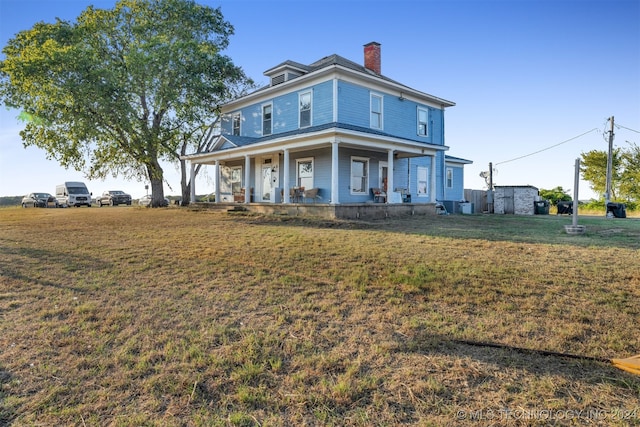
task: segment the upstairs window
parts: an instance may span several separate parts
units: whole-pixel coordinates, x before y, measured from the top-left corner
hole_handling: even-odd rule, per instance
[[[233,115],[232,120],[232,135],[240,136],[240,128],[241,118],[240,113],[237,113]]]
[[[299,128],[307,127],[311,126],[311,92],[304,92],[299,95]]]
[[[418,108],[417,115],[417,132],[418,136],[424,136],[424,137],[428,136],[428,116],[429,118],[428,110],[423,108]]]
[[[382,129],[383,125],[383,113],[382,115],[383,107],[383,99],[381,95],[371,94],[370,101],[371,116],[370,117],[370,127],[376,129]]]
[[[264,105],[262,109],[263,117],[263,121],[262,132],[263,136],[270,135],[272,132],[272,105],[270,104],[268,105]]]

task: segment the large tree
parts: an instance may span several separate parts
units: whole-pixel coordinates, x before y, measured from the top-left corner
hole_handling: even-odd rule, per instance
[[[223,17],[220,10],[199,5],[190,0],[119,0],[111,10],[88,8],[73,22],[38,23],[32,29],[20,32],[2,49],[6,59],[0,62],[0,99],[5,105],[22,110],[28,119],[21,135],[25,146],[33,145],[44,149],[49,157],[58,160],[63,166],[85,171],[89,178],[103,178],[107,175],[146,178],[151,184],[154,206],[160,206],[164,198],[162,160],[177,162],[185,146],[198,148],[201,140],[216,120],[218,106],[235,96],[241,87],[252,84],[242,70],[222,53],[234,28]],[[189,183],[182,182],[183,192]]]
[[[629,201],[640,200],[640,148],[633,143],[629,149],[616,147],[612,152],[612,159],[611,200],[625,200]],[[580,169],[584,180],[589,182],[591,189],[602,196],[606,190],[607,152],[603,151],[594,150],[581,154],[581,165]]]

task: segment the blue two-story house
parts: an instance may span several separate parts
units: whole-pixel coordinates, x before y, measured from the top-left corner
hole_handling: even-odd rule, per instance
[[[328,56],[308,65],[287,60],[263,73],[271,79],[269,85],[224,105],[221,110],[221,134],[211,152],[190,154],[184,157],[193,165],[200,164],[215,165],[215,201],[269,204],[293,204],[309,202],[331,205],[375,203],[394,204],[431,204],[441,200],[463,200],[464,165],[472,161],[446,155],[444,110],[456,103],[407,87],[381,74],[380,44],[373,42],[364,46],[364,66],[337,55]],[[195,201],[195,186],[192,178],[191,195]]]

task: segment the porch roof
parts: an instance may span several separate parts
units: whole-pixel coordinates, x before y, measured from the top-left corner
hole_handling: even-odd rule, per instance
[[[385,151],[391,149],[397,151],[399,156],[410,157],[432,154],[438,151],[446,151],[449,147],[442,145],[430,144],[394,136],[378,130],[343,123],[333,122],[325,124],[256,138],[251,137],[232,135],[220,135],[213,151],[202,153],[191,153],[180,158],[196,163],[203,163],[247,155],[255,155],[281,151],[285,149],[298,150],[310,149],[328,145],[332,138],[336,138],[341,145],[374,151]]]

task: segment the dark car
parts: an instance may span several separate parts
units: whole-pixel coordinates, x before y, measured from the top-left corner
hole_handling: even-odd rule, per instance
[[[118,190],[104,191],[102,195],[96,199],[96,204],[100,207],[105,206],[103,205],[116,206],[122,204],[131,205],[132,200],[130,195]]]
[[[30,193],[23,198],[21,204],[23,208],[32,207],[40,207],[44,208],[51,207],[59,207],[56,198],[52,195],[48,193]]]

